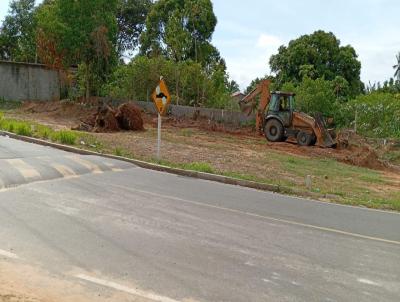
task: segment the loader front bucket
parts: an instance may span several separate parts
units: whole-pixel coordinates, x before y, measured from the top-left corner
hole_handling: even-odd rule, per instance
[[[328,130],[325,122],[321,114],[316,114],[315,117],[315,129],[316,129],[315,133],[317,137],[317,145],[321,147],[327,148],[331,148],[336,146],[337,144],[336,140],[331,136]]]

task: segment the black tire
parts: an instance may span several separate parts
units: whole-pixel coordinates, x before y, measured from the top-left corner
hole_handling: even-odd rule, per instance
[[[264,133],[267,140],[271,142],[280,142],[284,140],[284,128],[281,122],[275,119],[271,119],[266,122],[266,124],[264,128]]]
[[[302,131],[299,131],[297,135],[297,141],[300,146],[309,146],[315,143],[316,139],[314,134],[310,134],[306,132]]]

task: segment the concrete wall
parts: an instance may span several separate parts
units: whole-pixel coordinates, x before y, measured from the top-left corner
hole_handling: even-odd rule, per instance
[[[44,65],[34,64],[19,63],[0,61],[0,97],[7,100],[36,100],[43,101],[60,99],[60,86],[59,75],[57,71],[46,68]]]
[[[237,127],[251,122],[255,120],[255,116],[254,114],[247,116],[240,112],[236,111],[223,110],[219,109],[204,108],[184,106],[170,105],[168,111],[168,115],[178,118],[183,118],[196,119],[200,118],[228,125],[237,126]],[[156,114],[157,112],[153,103],[149,102],[135,101],[134,103],[144,110],[148,112]],[[120,100],[105,100],[115,106],[117,106],[126,101]]]

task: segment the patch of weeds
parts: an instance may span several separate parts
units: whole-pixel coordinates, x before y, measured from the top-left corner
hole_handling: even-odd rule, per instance
[[[154,163],[165,166],[173,168],[177,168],[181,169],[194,171],[207,173],[216,174],[215,170],[210,164],[202,162],[182,163],[175,163],[160,159],[161,160],[152,160]]]
[[[193,130],[191,129],[182,129],[181,131],[181,135],[187,137],[192,137],[193,133]]]
[[[16,122],[15,127],[14,125],[15,132],[16,134],[24,136],[31,137],[33,134],[32,128],[30,124],[23,122]]]
[[[124,150],[122,148],[118,147],[116,147],[114,151],[114,154],[117,156],[123,156],[124,154]]]
[[[223,172],[222,175],[233,178],[235,178],[243,180],[252,181],[257,182],[266,183],[265,180],[264,180],[253,175],[246,174],[235,172]]]
[[[73,145],[76,143],[77,137],[75,133],[71,131],[67,130],[60,130],[62,131],[53,132],[53,133],[51,136],[51,140],[59,142],[62,144]]]
[[[211,174],[215,173],[215,171],[213,167],[210,164],[202,162],[194,162],[187,164],[183,164],[183,168],[189,170],[190,170],[207,173],[211,173]]]
[[[49,127],[42,125],[35,125],[34,128],[35,133],[34,134],[35,137],[43,139],[49,139],[54,131]]]
[[[25,136],[29,136],[29,137],[33,135],[33,132],[31,124],[24,122],[14,120],[6,119],[2,116],[0,119],[0,129],[20,135]]]

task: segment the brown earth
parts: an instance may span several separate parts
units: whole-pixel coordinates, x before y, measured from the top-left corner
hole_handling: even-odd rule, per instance
[[[339,133],[338,138],[340,142],[338,148],[301,147],[297,145],[295,141],[290,141],[283,143],[267,143],[263,137],[256,134],[252,127],[235,128],[202,119],[178,119],[166,116],[163,120],[163,129],[173,132],[187,129],[186,131],[196,130],[205,132],[198,144],[205,140],[210,142],[221,143],[212,138],[213,134],[228,135],[234,142],[228,145],[224,142],[227,151],[231,150],[236,154],[238,150],[244,151],[241,141],[253,141],[258,144],[267,145],[270,150],[311,158],[331,158],[340,162],[363,167],[380,170],[398,171],[397,168],[384,161],[380,157],[379,151],[369,144],[362,138],[349,131]],[[17,112],[29,117],[38,122],[48,124],[56,128],[74,128],[78,124],[82,122],[90,124],[95,120],[95,132],[113,132],[120,129],[111,115],[115,114],[122,124],[125,124],[127,129],[142,130],[144,125],[148,125],[149,129],[157,127],[157,118],[149,114],[142,114],[143,118],[137,115],[138,108],[133,105],[125,104],[119,107],[115,113],[111,107],[105,110],[102,119],[108,124],[106,128],[112,131],[104,131],[100,125],[104,126],[104,122],[99,118],[95,119],[99,103],[98,99],[93,98],[88,102],[84,101],[72,102],[68,101],[54,102],[25,102]],[[146,138],[139,135],[134,154],[147,153],[154,144],[152,140],[151,146],[147,146]],[[126,134],[116,135],[114,139],[106,133],[102,136],[112,141]],[[193,151],[190,156],[193,162]],[[132,126],[129,121],[134,121]],[[251,148],[245,152],[251,152]],[[194,139],[199,140],[200,136]],[[180,159],[182,154],[179,154]]]
[[[89,302],[93,301],[100,302],[112,301],[125,302],[150,302],[149,300],[139,297],[103,288],[89,287],[89,284],[82,282],[78,282],[78,279],[73,278],[74,272],[69,272],[65,275],[60,275],[52,274],[42,269],[25,264],[0,261],[0,302]]]
[[[140,131],[144,130],[144,122],[142,118],[142,114],[140,108],[131,103],[124,103],[117,108],[117,111],[115,116],[121,128],[125,130]]]
[[[252,127],[238,128],[225,126],[201,119],[194,120],[164,117],[162,127],[162,141],[161,156],[164,164],[192,169],[191,164],[198,164],[201,168],[212,169],[215,173],[287,187],[306,192],[305,177],[310,174],[313,179],[313,190],[323,196],[337,196],[326,198],[332,201],[377,208],[400,210],[400,164],[395,160],[387,163],[386,159],[400,152],[399,143],[391,142],[384,146],[356,135],[349,130],[338,134],[340,143],[338,149],[300,146],[293,141],[278,143],[267,142],[265,138],[256,134]],[[88,136],[83,133],[76,143],[82,144],[82,148],[156,162],[157,116],[142,113],[145,131],[122,131],[110,133],[92,133]],[[48,125],[54,129],[70,129],[84,119],[96,113],[97,109],[84,103],[56,102],[58,103],[25,103],[20,109],[7,112],[6,117]],[[357,166],[372,168],[366,169]]]

